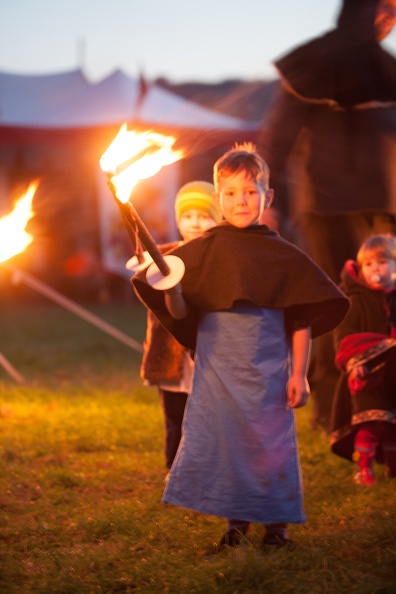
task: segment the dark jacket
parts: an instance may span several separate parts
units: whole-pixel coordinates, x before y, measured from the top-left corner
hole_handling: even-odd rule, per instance
[[[395,299],[396,301],[396,290],[386,293],[385,291],[373,289],[367,286],[359,277],[357,263],[353,261],[347,261],[342,272],[340,288],[349,298],[351,302],[351,307],[343,320],[333,332],[336,353],[338,351],[341,342],[344,337],[361,332],[372,332],[390,336],[396,322]]]
[[[346,373],[341,373],[336,389],[333,405],[330,436],[331,451],[342,457],[352,460],[355,435],[359,424],[368,421],[378,421],[395,422],[396,389],[396,380],[394,372],[394,365],[381,368],[381,382],[371,385],[355,394],[351,395],[348,385]],[[395,336],[396,312],[395,308],[396,298],[396,289],[390,292],[370,288],[359,279],[358,272],[358,264],[348,260],[342,272],[342,281],[340,287],[350,299],[351,303],[350,309],[342,322],[333,332],[336,353],[340,348],[341,342],[345,337],[361,333],[376,333],[386,336]],[[381,455],[379,451],[377,460],[381,462]]]
[[[143,354],[140,372],[141,378],[151,385],[157,385],[164,382],[171,382],[177,384],[181,379],[182,375],[184,354],[186,350],[163,326],[155,315],[148,309],[147,318],[147,326],[146,335],[143,346]],[[177,246],[179,242],[172,243],[160,246],[161,253],[165,253]]]
[[[296,221],[303,213],[336,214],[360,211],[380,212],[396,210],[396,68],[396,61],[375,39],[374,18],[378,0],[345,0],[336,29],[295,49],[275,62],[281,78],[279,91],[264,121],[259,142],[259,150],[267,161],[271,171],[271,184],[277,195],[288,202],[282,208]]]

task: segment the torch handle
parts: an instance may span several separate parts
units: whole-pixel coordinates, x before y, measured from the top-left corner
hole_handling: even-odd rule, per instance
[[[145,259],[143,253],[143,248],[140,241],[137,230],[134,226],[135,223],[128,209],[126,211],[127,205],[121,203],[116,199],[120,212],[122,216],[133,251],[136,256],[138,263],[140,264],[144,263]]]
[[[132,216],[136,223],[139,234],[140,239],[142,243],[146,249],[153,259],[158,268],[163,276],[168,276],[170,273],[170,269],[156,243],[134,207],[130,201],[128,201],[128,205]]]
[[[134,254],[135,254],[139,264],[143,263],[145,259],[143,254],[143,250],[138,235],[137,230],[134,225],[134,220],[126,204],[122,203],[117,199],[116,192],[114,185],[112,184],[110,175],[107,175],[107,182],[110,189],[113,197],[118,207],[124,222],[126,229],[131,245]]]

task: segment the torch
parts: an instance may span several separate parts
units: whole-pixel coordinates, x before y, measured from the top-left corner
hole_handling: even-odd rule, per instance
[[[26,231],[27,224],[33,215],[32,201],[38,185],[37,181],[30,184],[24,196],[18,200],[12,212],[0,218],[0,266],[12,273],[12,281],[15,285],[21,282],[83,319],[137,351],[142,352],[141,344],[81,306],[31,275],[17,268],[7,261],[24,250],[33,242],[33,236]],[[13,367],[0,351],[0,364],[17,382],[21,383],[25,380]]]
[[[0,263],[3,263],[24,250],[32,242],[33,238],[25,229],[28,222],[33,215],[32,201],[38,185],[38,180],[30,184],[24,196],[19,199],[11,213],[0,218],[0,235],[1,239],[0,248]],[[0,363],[13,379],[19,383],[23,383],[25,379],[13,366],[0,351]]]
[[[107,174],[109,185],[114,197],[124,206],[122,210],[124,221],[127,225],[136,227],[139,239],[149,254],[143,262],[141,258],[138,264],[139,268],[143,268],[149,265],[145,278],[154,289],[167,290],[173,287],[180,281],[184,274],[184,262],[176,256],[162,254],[152,236],[133,205],[131,199],[132,192],[138,182],[154,175],[163,167],[179,160],[183,155],[182,151],[173,151],[174,137],[148,131],[141,133],[126,130],[128,125],[124,124],[113,141],[100,159],[100,168]]]
[[[1,238],[0,249],[0,262],[5,261],[25,250],[34,239],[25,229],[28,222],[33,216],[32,201],[38,186],[38,181],[33,181],[29,186],[25,194],[16,203],[12,212],[0,218],[0,234]]]

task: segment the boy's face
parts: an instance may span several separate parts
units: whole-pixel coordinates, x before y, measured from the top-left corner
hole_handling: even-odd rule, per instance
[[[217,187],[219,201],[225,218],[230,224],[240,228],[244,228],[253,225],[258,225],[260,216],[263,209],[269,207],[273,198],[273,190],[266,190],[262,185],[257,183],[245,170],[230,176],[220,178]]]
[[[199,209],[189,209],[181,213],[178,223],[178,228],[183,241],[189,241],[202,235],[207,230],[215,226],[216,224],[214,220],[207,211]]]
[[[366,252],[361,262],[361,273],[366,284],[372,288],[376,289],[391,290],[395,285],[396,264],[395,260],[384,257],[374,250]]]

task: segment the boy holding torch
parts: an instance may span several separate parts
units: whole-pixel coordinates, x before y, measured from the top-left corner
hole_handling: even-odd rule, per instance
[[[331,330],[342,320],[349,306],[348,300],[330,279],[300,250],[259,222],[263,209],[271,206],[273,191],[269,188],[269,169],[250,143],[237,145],[218,160],[214,167],[214,182],[217,198],[226,220],[196,239],[171,251],[183,260],[186,269],[182,281],[166,293],[153,289],[146,281],[145,271],[132,280],[138,295],[180,342],[195,352],[193,381],[186,408],[182,440],[168,479],[162,501],[228,519],[228,528],[215,549],[239,545],[252,521],[265,524],[263,547],[289,545],[288,524],[305,522],[302,487],[293,409],[305,405],[310,392],[306,376],[311,337]]]

